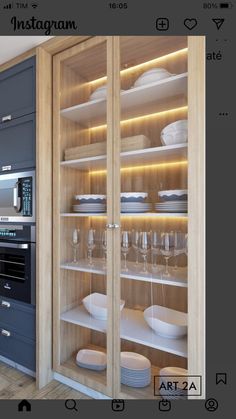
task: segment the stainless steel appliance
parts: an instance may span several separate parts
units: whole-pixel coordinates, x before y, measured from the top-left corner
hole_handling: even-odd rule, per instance
[[[16,300],[35,305],[35,226],[23,225],[0,225],[0,296],[7,297]]]
[[[1,175],[0,176],[0,222],[8,222],[31,223],[35,223],[35,171],[26,171]]]

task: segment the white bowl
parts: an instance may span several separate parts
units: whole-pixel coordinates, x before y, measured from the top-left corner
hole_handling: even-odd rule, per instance
[[[106,195],[94,194],[88,194],[86,195],[75,195],[75,200],[79,200],[81,204],[82,203],[104,203],[104,202],[106,199]]]
[[[179,131],[174,132],[170,133],[162,133],[161,136],[161,142],[163,146],[173,145],[177,144],[186,143],[188,138],[188,132],[185,130],[181,130]]]
[[[144,202],[144,200],[148,197],[148,193],[142,192],[125,192],[120,194],[121,202]]]
[[[168,338],[179,338],[185,336],[187,333],[187,314],[182,312],[181,312],[161,306],[155,305],[148,307],[144,312],[144,316],[145,320],[150,327],[154,330],[154,332],[161,336]]]
[[[83,349],[78,351],[76,358],[76,363],[81,367],[90,369],[95,370],[102,370],[106,369],[107,363],[107,357],[105,353],[100,351],[87,349]]]
[[[107,95],[107,87],[106,85],[98,87],[96,90],[95,89],[92,93],[89,98],[89,101],[97,100],[102,99],[106,99]],[[125,91],[121,89],[121,92]]]
[[[169,77],[173,75],[166,70],[167,69],[159,68],[155,68],[145,72],[135,81],[134,86],[134,87],[138,87],[146,84],[161,80]]]
[[[101,86],[96,89],[90,96],[89,100],[92,101],[92,100],[105,99],[107,95],[107,86],[105,85],[106,86]]]
[[[107,295],[102,294],[98,293],[93,293],[83,298],[82,302],[87,311],[95,318],[101,320],[107,320],[108,306],[108,302]],[[120,310],[122,310],[125,304],[125,301],[121,299],[120,304]]]
[[[187,130],[188,128],[188,120],[184,119],[185,120],[179,120],[167,125],[167,126],[163,128],[162,132],[165,133],[169,133],[175,131],[183,130]]]
[[[176,385],[177,389],[181,389],[185,388],[185,382],[189,379],[187,378],[188,374],[188,370],[183,368],[177,367],[166,367],[164,368],[163,368],[159,371],[160,381],[164,382],[169,381],[175,381],[173,378],[173,377],[177,377],[179,379],[175,380],[179,382]]]

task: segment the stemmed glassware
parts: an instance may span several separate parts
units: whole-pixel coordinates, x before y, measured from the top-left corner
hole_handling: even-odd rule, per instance
[[[122,231],[121,238],[121,251],[124,257],[124,271],[128,272],[127,263],[127,256],[129,252],[131,245],[130,236],[130,232],[128,231]]]
[[[170,277],[169,268],[169,260],[174,254],[174,232],[164,232],[166,233],[162,233],[161,242],[161,246],[160,250],[162,255],[164,256],[165,262],[165,267],[164,276]]]
[[[146,274],[148,273],[147,266],[147,256],[149,252],[151,246],[150,245],[150,236],[148,232],[140,232],[139,239],[139,251],[140,253],[143,258],[143,269],[141,272],[141,273]]]
[[[78,253],[80,242],[80,230],[78,229],[74,229],[72,233],[72,238],[70,239],[70,243],[73,249],[73,261],[72,263],[76,264],[78,261]]]
[[[107,230],[104,230],[102,234],[102,247],[104,254],[104,259],[103,257],[104,263],[104,267],[106,267],[107,255]]]
[[[151,245],[152,263],[152,270],[156,272],[158,271],[158,263],[157,265],[158,255],[162,254],[160,253],[161,243],[161,233],[157,231],[151,231],[150,234]]]
[[[136,269],[138,267],[139,251],[139,231],[137,230],[132,230],[131,235],[131,240],[132,246],[135,252],[136,257],[135,261],[135,265]]]
[[[184,233],[179,231],[175,231],[174,234],[174,251],[175,263],[174,270],[177,270],[178,268],[177,260],[179,255],[184,254],[186,251],[186,238]]]
[[[92,254],[93,250],[94,250],[96,245],[95,244],[95,230],[93,229],[89,229],[87,235],[87,239],[88,257],[89,265],[91,266],[93,265]]]

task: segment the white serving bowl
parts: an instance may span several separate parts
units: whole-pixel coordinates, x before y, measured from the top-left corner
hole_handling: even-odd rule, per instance
[[[108,306],[108,302],[107,295],[102,294],[98,293],[93,293],[83,298],[82,302],[87,311],[95,318],[101,320],[107,320]],[[121,299],[120,304],[120,310],[122,310],[125,304],[125,301]]]
[[[182,189],[184,190],[166,190],[158,191],[158,195],[161,200],[166,201],[187,201],[188,191],[187,189]]]
[[[147,308],[144,312],[144,316],[145,320],[150,327],[154,330],[154,332],[161,336],[168,338],[179,338],[185,336],[187,333],[187,314],[182,312],[181,312],[161,306],[154,305]]]
[[[79,202],[81,203],[104,203],[106,199],[106,195],[96,194],[89,194],[85,195],[75,195],[75,200],[81,201]]]
[[[121,202],[144,202],[144,200],[148,197],[148,193],[142,192],[125,192],[120,194]]]
[[[159,371],[160,381],[164,382],[169,381],[174,381],[173,377],[177,377],[178,378],[178,382],[176,386],[177,388],[183,390],[185,387],[185,382],[189,379],[187,378],[188,374],[188,370],[183,368],[177,367],[170,367],[172,366],[163,368]]]
[[[76,362],[78,366],[94,370],[102,370],[106,369],[107,363],[107,355],[103,352],[95,350],[87,349],[82,349],[78,351],[76,358]]]
[[[92,101],[92,100],[105,99],[107,96],[107,87],[106,85],[98,87],[96,90],[94,90],[90,96],[89,100]]]
[[[161,132],[161,141],[163,145],[171,145],[183,143],[187,142],[188,136],[188,121],[186,120],[180,120],[166,126]]]
[[[159,68],[155,68],[145,72],[135,81],[134,86],[135,87],[139,87],[143,85],[155,82],[169,77],[173,75],[166,70],[167,69]]]
[[[130,369],[128,370],[136,371],[140,371],[145,370],[149,368],[151,368],[151,363],[148,358],[138,353],[126,351],[122,351],[120,355],[121,363],[121,368]]]
[[[94,90],[90,96],[89,101],[97,100],[102,99],[106,99],[107,95],[107,87],[106,85],[98,87],[96,90]],[[125,91],[121,89],[121,92]]]

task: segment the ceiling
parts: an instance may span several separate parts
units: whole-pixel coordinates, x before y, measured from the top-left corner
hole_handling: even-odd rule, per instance
[[[53,37],[45,36],[0,36],[0,65],[23,53],[28,50],[48,40]]]

